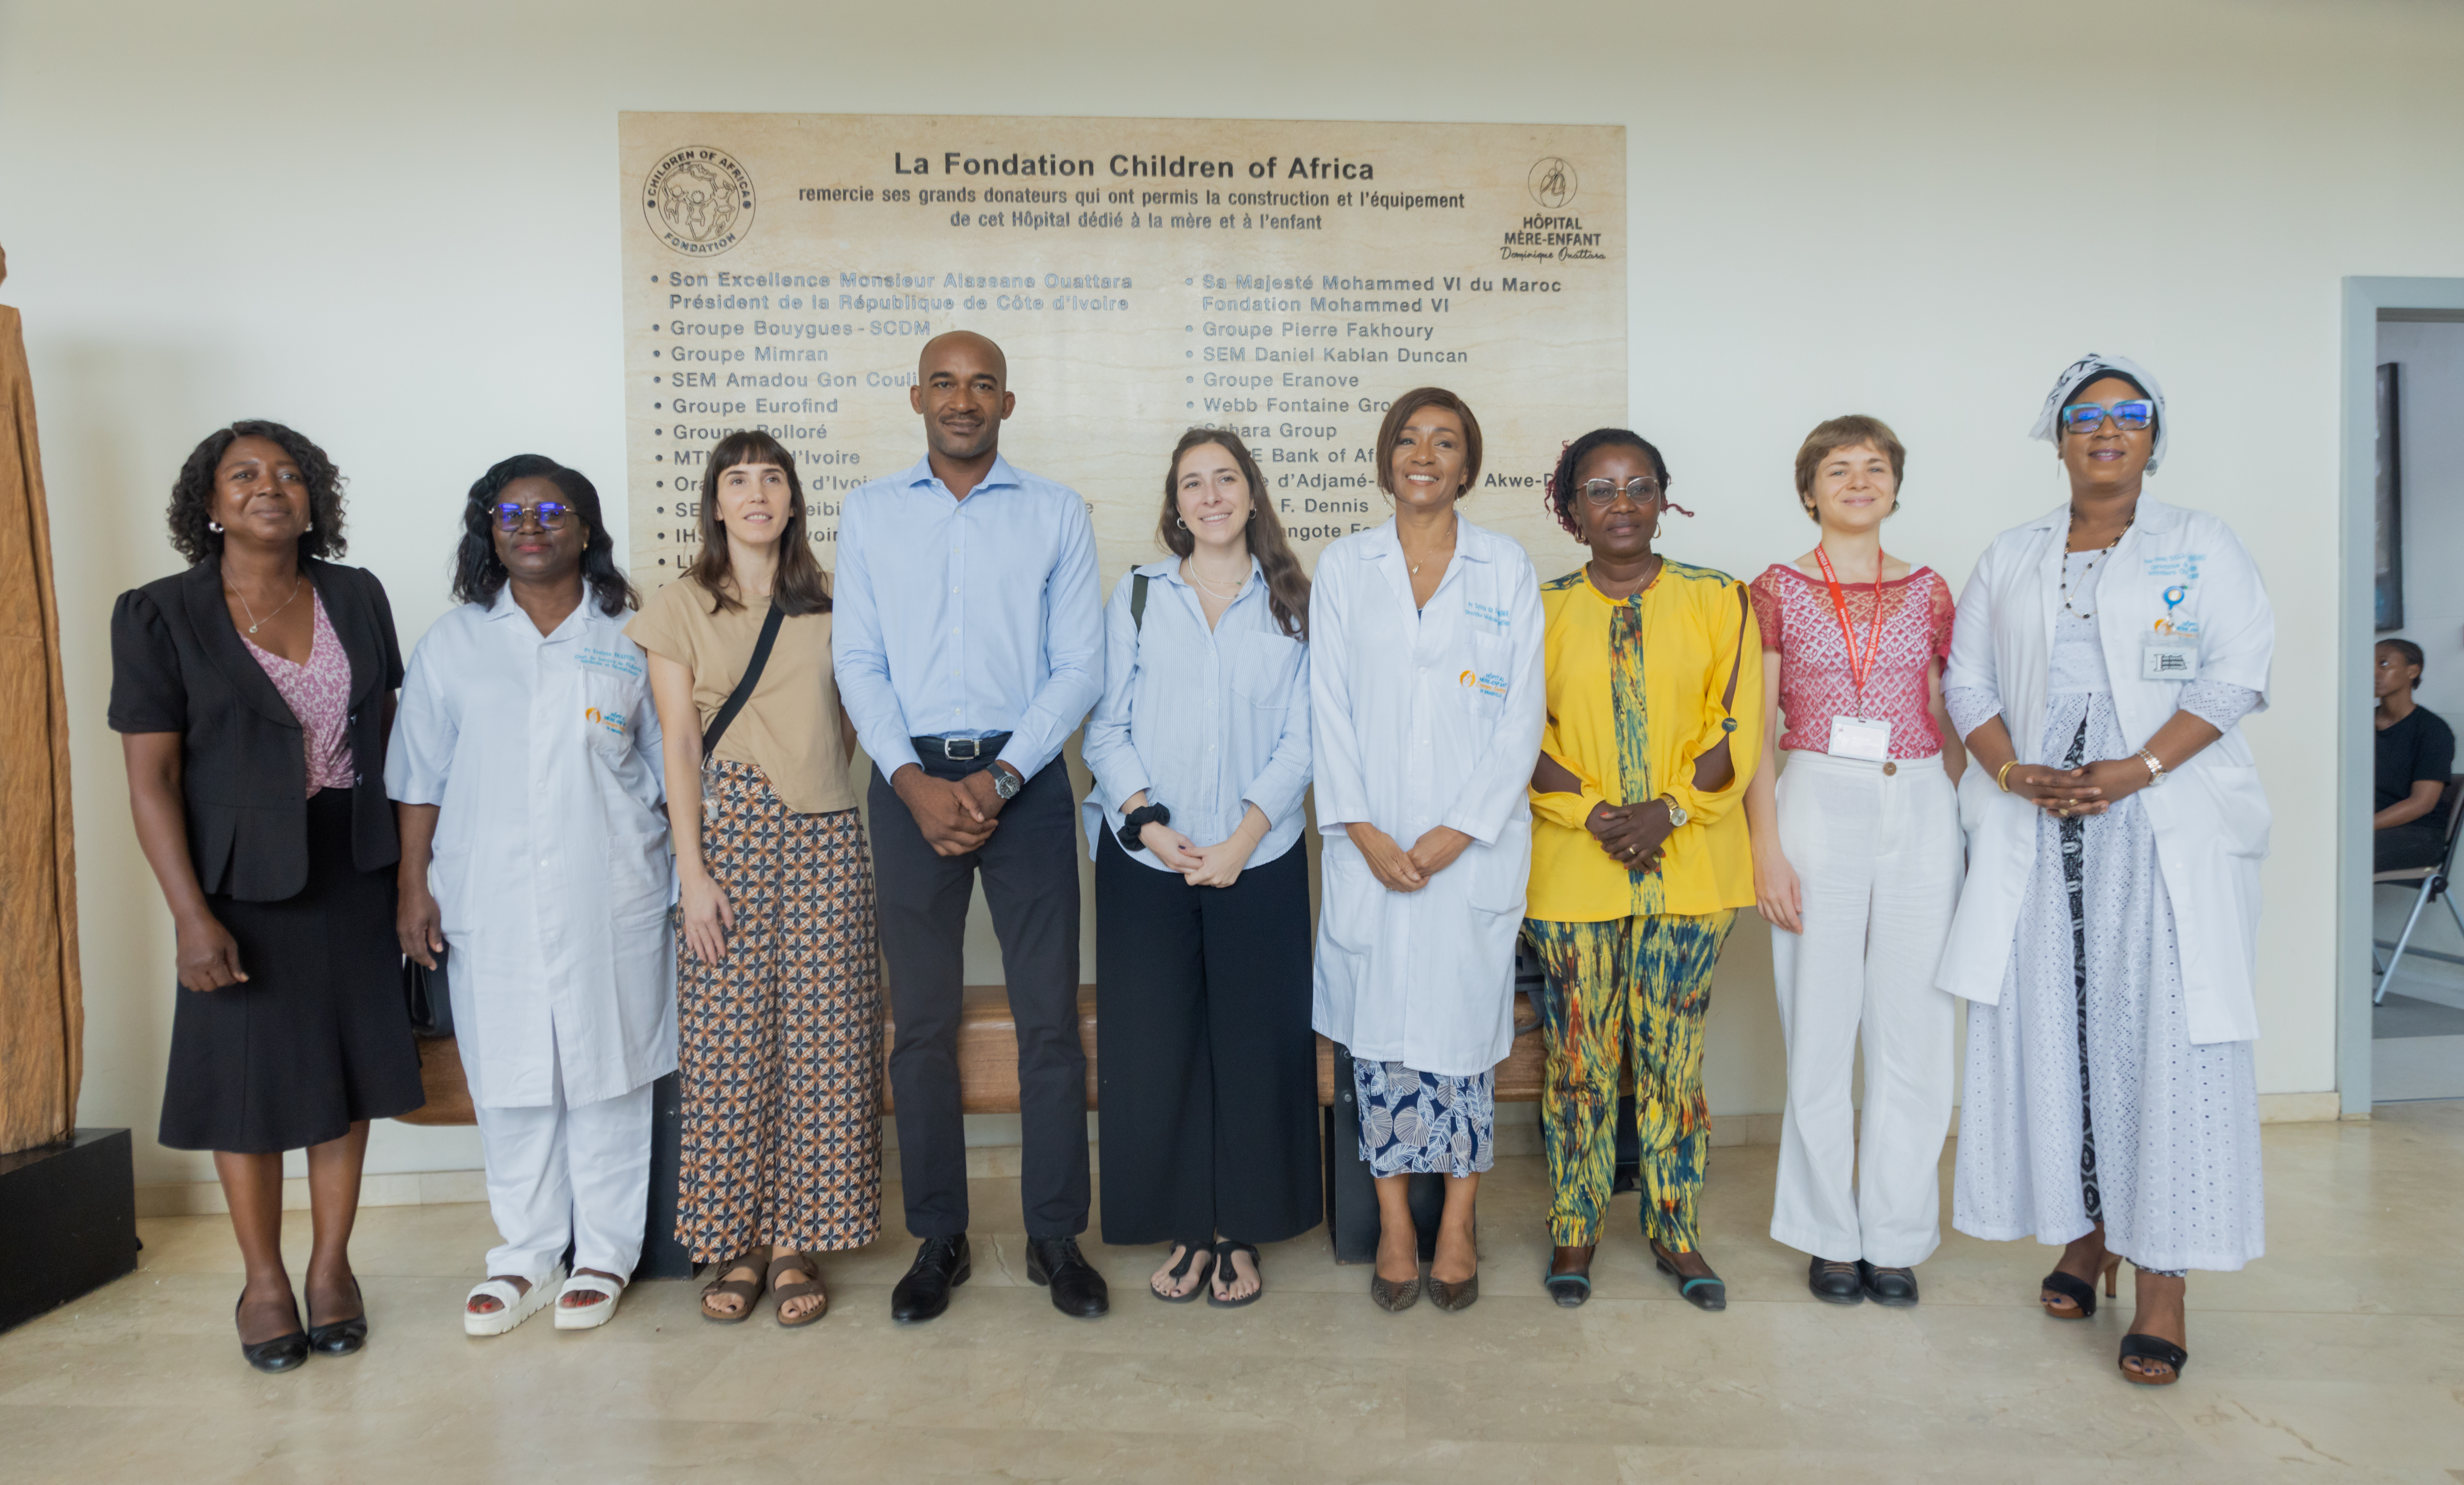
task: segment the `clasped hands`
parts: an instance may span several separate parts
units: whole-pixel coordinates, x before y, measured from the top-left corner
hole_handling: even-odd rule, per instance
[[[2075,769],[2060,769],[2043,765],[2018,764],[2011,768],[2002,781],[2008,791],[2059,819],[2098,815],[2152,782],[2145,761],[2134,756],[2099,760]]]
[[[1437,826],[1421,835],[1408,851],[1373,824],[1355,821],[1346,824],[1346,832],[1375,877],[1388,889],[1398,892],[1415,892],[1425,886],[1431,878],[1453,863],[1473,840],[1467,833],[1446,826]]]
[[[994,789],[993,769],[1005,766],[998,763],[953,780],[934,777],[913,763],[900,767],[891,779],[894,791],[912,814],[922,835],[937,855],[949,858],[979,850],[993,832],[1004,802]]]

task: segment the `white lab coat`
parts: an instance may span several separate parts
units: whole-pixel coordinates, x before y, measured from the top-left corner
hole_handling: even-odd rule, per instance
[[[2266,705],[2274,633],[2272,608],[2254,560],[2221,518],[2142,497],[2133,524],[2102,565],[2094,609],[2120,726],[2132,748],[2141,746],[2179,710],[2180,680],[2142,680],[2144,640],[2167,618],[2199,626],[2199,679],[2247,688]],[[2157,786],[2139,793],[2155,836],[2159,869],[2177,927],[2191,1041],[2202,1043],[2255,1039],[2255,940],[2271,815],[2248,744],[2236,725]],[[1997,536],[1978,563],[1959,601],[1945,688],[1992,687],[2020,762],[2040,765],[2051,644],[2068,529],[2068,505]],[[1961,782],[1962,815],[1969,831],[1969,872],[1936,982],[1941,988],[1975,1002],[1998,1002],[2035,852],[2037,810],[2017,796],[2000,793],[1986,770],[1970,769]],[[2165,591],[2179,585],[2189,596],[2168,609]]]
[[[475,1103],[486,1107],[545,1106],[555,1102],[560,1069],[563,1103],[578,1106],[623,1095],[676,1068],[674,947],[667,917],[674,884],[665,816],[661,739],[642,648],[622,632],[625,616],[607,617],[588,599],[550,635],[543,637],[504,590],[491,605],[465,604],[442,616],[409,660],[385,766],[390,797],[441,807],[429,879],[450,948],[449,977],[457,1041]]]
[[[1512,961],[1530,865],[1529,785],[1544,729],[1543,619],[1535,572],[1519,544],[1463,520],[1455,554],[1425,609],[1416,615],[1407,566],[1392,521],[1331,543],[1314,572],[1310,609],[1311,708],[1317,821],[1325,836],[1312,1025],[1362,1059],[1398,1062],[1433,1075],[1478,1076],[1505,1059],[1512,1043]],[[1391,892],[1377,881],[1344,829],[1351,821],[1374,824],[1406,849],[1440,824],[1465,832],[1476,842],[1417,893]]]

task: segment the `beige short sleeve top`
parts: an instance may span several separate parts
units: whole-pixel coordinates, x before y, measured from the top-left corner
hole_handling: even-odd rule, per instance
[[[848,810],[856,805],[841,727],[841,709],[832,668],[830,614],[825,613],[785,618],[756,689],[715,750],[716,758],[759,767],[781,801],[795,814],[816,814]],[[694,704],[705,730],[722,708],[749,663],[766,615],[766,601],[714,612],[714,598],[697,580],[684,577],[650,597],[624,631],[646,650],[687,666],[693,672]]]

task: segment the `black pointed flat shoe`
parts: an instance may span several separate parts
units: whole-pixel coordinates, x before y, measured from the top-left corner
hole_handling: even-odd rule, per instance
[[[1682,1297],[1698,1308],[1706,1311],[1724,1311],[1726,1307],[1725,1282],[1714,1273],[1690,1278],[1683,1274],[1658,1243],[1654,1241],[1652,1248],[1656,1268],[1677,1283]]]
[[[1912,1270],[1907,1267],[1879,1267],[1861,1259],[1856,1265],[1863,1292],[1878,1304],[1895,1307],[1915,1306],[1919,1301],[1919,1289]]]
[[[1592,1287],[1589,1272],[1595,1248],[1594,1244],[1559,1246],[1553,1254],[1550,1269],[1544,1273],[1544,1288],[1557,1305],[1569,1308],[1579,1307],[1591,1297]],[[1579,1266],[1563,1272],[1557,1270],[1558,1261],[1573,1261],[1568,1255],[1579,1255]]]
[[[1808,1274],[1809,1288],[1815,1297],[1828,1303],[1850,1305],[1861,1303],[1865,1296],[1861,1276],[1861,1262],[1823,1259],[1815,1256],[1811,1259]]]
[[[1412,1307],[1419,1299],[1421,1281],[1417,1272],[1412,1279],[1400,1281],[1390,1280],[1373,1273],[1370,1287],[1373,1302],[1387,1313],[1399,1313]]]
[[[303,1331],[296,1331],[255,1343],[241,1341],[240,1345],[244,1357],[253,1368],[270,1373],[287,1372],[301,1365],[309,1356],[311,1348],[310,1337]],[[234,1321],[236,1324],[240,1304],[235,1302]]]
[[[310,1322],[306,1334],[310,1348],[320,1353],[335,1356],[348,1355],[359,1351],[364,1345],[368,1329],[363,1301],[356,1277],[353,1281],[355,1298],[360,1301],[361,1315],[319,1325],[314,1321],[313,1306],[309,1317]]]
[[[1430,1299],[1440,1310],[1449,1313],[1458,1313],[1470,1307],[1479,1298],[1479,1278],[1477,1274],[1460,1282],[1443,1281],[1431,1275],[1424,1281]]]

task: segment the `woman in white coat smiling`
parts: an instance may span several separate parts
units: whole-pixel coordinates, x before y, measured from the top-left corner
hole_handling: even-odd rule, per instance
[[[1957,608],[1945,702],[1976,764],[1961,786],[1970,827],[1969,870],[1938,983],[1971,1002],[1953,1224],[1971,1235],[2068,1245],[2038,1298],[2055,1319],[2088,1319],[2123,1256],[2135,1263],[2137,1313],[2120,1350],[2124,1378],[2146,1386],[2176,1382],[2187,1360],[2184,1294],[2188,1269],[2237,1270],[2263,1251],[2263,1211],[2255,1068],[2254,941],[2270,816],[2238,719],[2265,705],[2274,633],[2272,610],[2252,558],[2221,519],[2144,497],[2141,484],[2166,453],[2165,399],[2153,377],[2124,358],[2089,356],[2063,370],[2035,429],[2054,441],[2073,490],[2068,505],[1997,537],[1975,568]]]
[[[502,1240],[463,1306],[466,1332],[491,1336],[512,1329],[546,1302],[568,1241],[576,1256],[555,1315],[558,1328],[591,1328],[610,1319],[645,1240],[654,1080],[676,1067],[672,946],[666,923],[672,875],[662,813],[662,742],[641,649],[622,632],[636,595],[613,562],[612,542],[590,481],[540,455],[522,455],[495,464],[470,491],[451,610],[424,637],[410,660],[385,770],[402,837],[397,922],[404,953],[431,968],[448,944],[456,1039],[476,1110],[492,1213]]]
[[[1443,1215],[1427,1284],[1433,1301],[1452,1312],[1478,1298],[1472,1218],[1479,1175],[1492,1165],[1493,1069],[1512,1046],[1512,962],[1530,863],[1529,786],[1544,726],[1543,621],[1534,568],[1517,543],[1459,518],[1456,503],[1479,477],[1482,437],[1474,415],[1455,393],[1424,386],[1401,395],[1386,415],[1375,448],[1376,477],[1397,510],[1391,522],[1337,539],[1321,556],[1310,595],[1311,710],[1318,826],[1325,836],[1313,1025],[1353,1056],[1362,1156],[1376,1175],[1381,1225],[1372,1299],[1390,1312],[1407,1308],[1419,1295],[1417,1238],[1406,1197],[1410,1173],[1448,1175]]]

